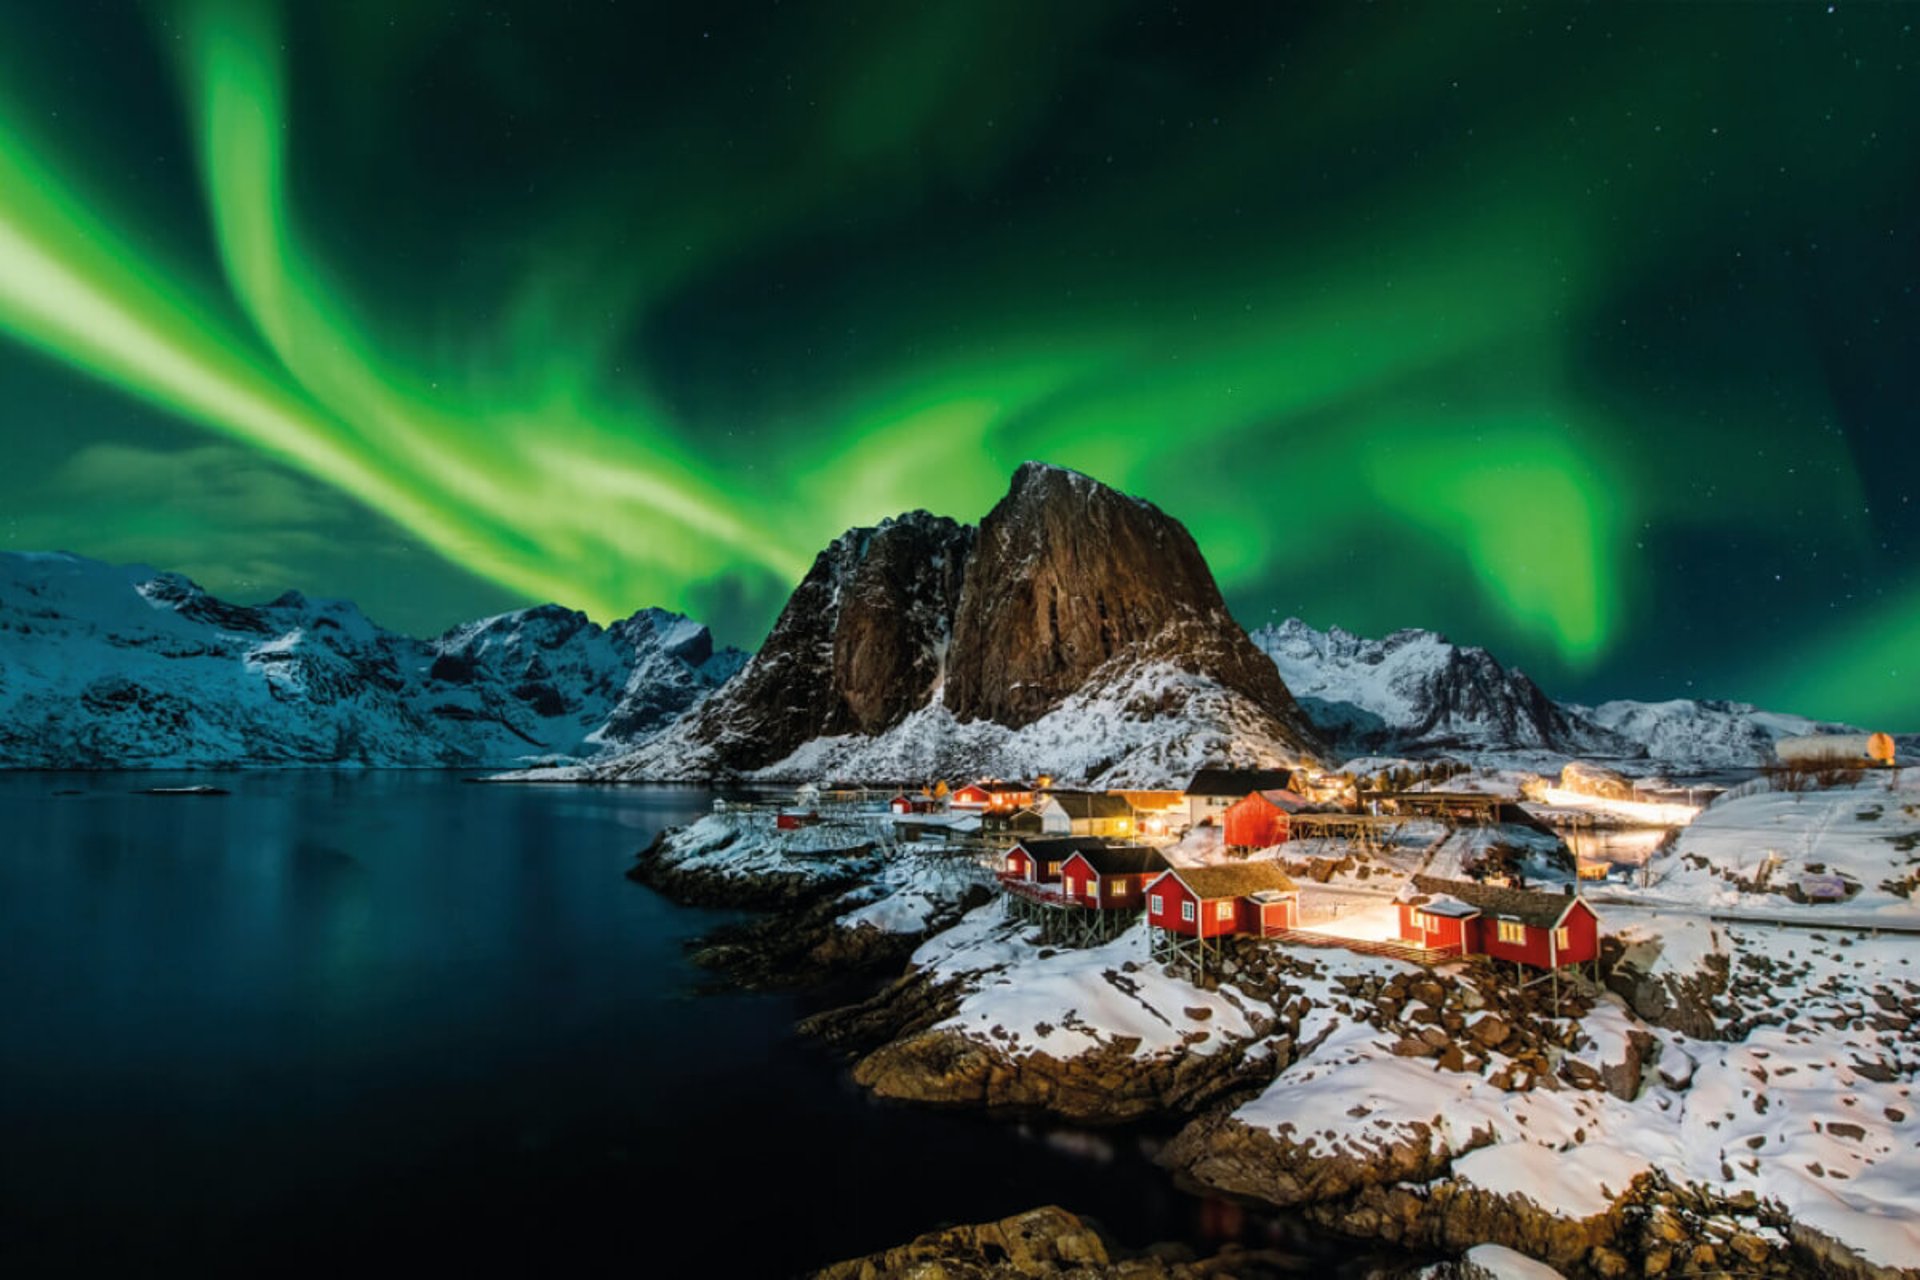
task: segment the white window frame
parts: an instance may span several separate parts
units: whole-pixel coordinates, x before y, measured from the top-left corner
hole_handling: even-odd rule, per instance
[[[1216,905],[1215,922],[1233,919],[1235,915],[1234,904],[1231,900],[1219,900]]]
[[[1159,915],[1164,913],[1164,904],[1162,895],[1158,893],[1150,894],[1149,909],[1151,914]]]
[[[1497,921],[1497,939],[1500,943],[1508,945],[1524,945],[1526,940],[1526,926],[1522,922],[1502,919]]]
[[[1417,909],[1410,911],[1410,924],[1413,929],[1420,932],[1429,932],[1433,931],[1432,917]]]
[[[1190,923],[1195,922],[1197,918],[1196,905],[1194,901],[1190,899],[1182,900],[1182,921]]]
[[[1570,930],[1568,926],[1563,925],[1556,928],[1555,935],[1556,950],[1562,952],[1570,949]]]

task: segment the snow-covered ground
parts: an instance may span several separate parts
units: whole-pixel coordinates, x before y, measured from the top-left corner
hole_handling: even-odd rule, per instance
[[[1106,944],[1082,949],[1047,947],[1035,941],[1033,928],[1006,920],[998,902],[975,909],[960,924],[924,943],[912,959],[915,966],[941,979],[962,978],[972,987],[953,1016],[938,1026],[995,1045],[1013,1059],[1038,1050],[1057,1058],[1069,1058],[1119,1042],[1134,1041],[1133,1055],[1147,1057],[1179,1051],[1207,1055],[1255,1033],[1249,1014],[1265,1007],[1227,985],[1209,993],[1166,974],[1148,955],[1147,927],[1140,923]]]
[[[1857,784],[1831,790],[1792,792],[1760,790],[1735,795],[1709,807],[1647,866],[1646,882],[1608,888],[1606,894],[1625,902],[1833,924],[1853,923],[1920,928],[1920,907],[1913,895],[1920,878],[1920,776],[1903,771],[1867,773]],[[1797,892],[1809,878],[1836,877],[1852,890],[1842,902],[1795,901]]]

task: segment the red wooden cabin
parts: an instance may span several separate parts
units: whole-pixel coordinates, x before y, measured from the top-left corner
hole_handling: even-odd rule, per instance
[[[776,829],[786,831],[799,829],[805,826],[817,825],[820,820],[819,814],[814,811],[783,811],[776,815]]]
[[[912,796],[902,793],[893,797],[889,803],[889,809],[896,814],[904,815],[933,813],[937,811],[937,802],[926,796]]]
[[[1193,868],[1172,868],[1154,879],[1147,887],[1149,925],[1168,933],[1203,939],[1238,933],[1264,934],[1297,926],[1299,888],[1275,863],[1258,862]]]
[[[1021,784],[988,780],[968,784],[953,791],[949,798],[949,807],[954,809],[1008,812],[1026,807],[1034,802],[1034,793],[1031,787]]]
[[[1285,843],[1290,837],[1290,815],[1306,807],[1304,799],[1289,789],[1254,790],[1227,808],[1222,817],[1225,844],[1232,849],[1261,849]]]
[[[1110,846],[1076,850],[1062,865],[1062,882],[1066,897],[1084,906],[1104,910],[1137,910],[1144,907],[1146,884],[1171,868],[1159,851],[1143,846]]]
[[[1424,894],[1398,903],[1400,935],[1403,940],[1430,950],[1462,955],[1473,954],[1477,949],[1479,909],[1450,896],[1433,896]]]
[[[1464,951],[1546,970],[1594,961],[1599,953],[1599,918],[1585,899],[1571,892],[1557,893],[1489,886],[1470,881],[1415,876],[1415,894],[1402,904],[1402,936],[1425,944],[1426,924],[1431,914],[1420,900],[1422,894],[1431,902],[1444,898],[1455,900],[1473,913],[1461,916],[1459,925]],[[1416,908],[1421,916],[1421,939],[1410,938]]]
[[[1061,882],[1064,865],[1076,853],[1100,850],[1106,848],[1105,841],[1093,838],[1064,838],[1028,839],[1022,838],[1011,847],[1005,857],[1001,874],[1003,878],[1038,884],[1056,884]]]

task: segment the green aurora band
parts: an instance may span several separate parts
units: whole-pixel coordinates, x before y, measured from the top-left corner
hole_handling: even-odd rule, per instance
[[[1686,273],[1755,202],[1751,181],[1791,138],[1796,188],[1899,189],[1796,118],[1827,91],[1816,75],[1777,86],[1781,52],[1706,15],[1623,14],[1629,32],[1688,48],[1707,31],[1733,48],[1672,68],[1611,37],[1543,57],[1523,111],[1506,112],[1498,83],[1459,90],[1454,65],[1499,66],[1523,36],[1491,19],[1392,24],[1338,9],[1303,36],[1309,49],[1252,54],[1206,110],[1175,131],[1122,121],[1155,147],[1132,171],[1105,176],[1096,145],[1066,151],[1083,176],[1074,199],[1034,199],[1019,217],[947,219],[925,238],[894,230],[930,203],[965,203],[1010,181],[1075,87],[1076,55],[1118,38],[1113,6],[867,5],[845,39],[797,53],[813,110],[755,111],[752,131],[725,131],[720,107],[634,122],[634,147],[599,161],[559,199],[492,220],[500,239],[531,248],[488,264],[485,285],[434,297],[368,287],[338,237],[379,240],[381,228],[302,210],[301,143],[318,129],[285,51],[327,11],[236,0],[193,0],[154,11],[179,84],[218,273],[170,261],[42,135],[24,102],[0,103],[0,326],[22,343],[340,492],[518,600],[562,600],[605,620],[649,602],[708,613],[726,589],[744,599],[741,627],[762,626],[813,550],[846,527],[917,506],[977,518],[1025,456],[1076,466],[1161,503],[1191,526],[1231,598],[1354,625],[1445,623],[1566,681],[1599,671],[1624,638],[1662,625],[1643,552],[1649,535],[1765,539],[1787,509],[1811,510],[1829,538],[1890,578],[1899,556],[1877,551],[1870,496],[1820,370],[1785,349],[1748,381],[1733,353],[1691,385],[1606,378],[1594,333],[1640,305],[1631,282]],[[1906,582],[1893,600],[1814,629],[1815,666],[1734,654],[1748,686],[1720,689],[1837,717],[1920,716],[1908,654],[1920,639],[1920,587]],[[429,27],[372,37],[369,8],[345,6],[335,65],[373,132]],[[1844,125],[1895,147],[1914,132],[1901,82],[1854,58]],[[824,245],[842,269],[797,302],[738,306],[792,242]],[[1377,173],[1342,152],[1408,128],[1407,103],[1461,102],[1459,117]],[[1759,422],[1792,466],[1731,464]]]

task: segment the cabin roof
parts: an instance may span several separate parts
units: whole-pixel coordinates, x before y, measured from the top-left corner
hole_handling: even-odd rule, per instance
[[[1169,870],[1170,866],[1159,850],[1135,844],[1076,850],[1073,856],[1083,860],[1099,876],[1155,874]]]
[[[1053,791],[1046,793],[1048,798],[1059,805],[1072,818],[1087,820],[1131,817],[1132,807],[1124,797],[1105,793],[1078,791]]]
[[[1023,850],[1036,859],[1043,861],[1064,861],[1075,853],[1101,850],[1108,847],[1105,841],[1097,837],[1048,837],[1036,839],[1023,838],[1015,842],[1013,848]]]
[[[1490,886],[1471,881],[1423,876],[1414,876],[1415,887],[1429,894],[1448,896],[1480,909],[1483,913],[1514,920],[1537,927],[1550,928],[1556,926],[1575,905],[1584,905],[1583,899],[1575,895]]]
[[[1188,794],[1206,797],[1228,797],[1241,798],[1254,791],[1287,789],[1292,782],[1291,770],[1240,770],[1209,768],[1198,770],[1186,789]]]
[[[1176,877],[1195,896],[1204,899],[1233,898],[1247,896],[1263,891],[1286,893],[1297,892],[1298,886],[1275,862],[1263,861],[1198,867],[1176,867],[1165,873]]]
[[[995,795],[1002,794],[1029,794],[1033,789],[1030,785],[1016,782],[996,781],[977,781],[966,785],[958,790],[976,790]]]

